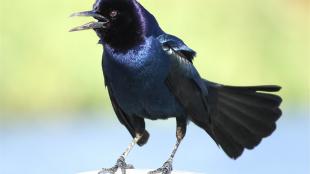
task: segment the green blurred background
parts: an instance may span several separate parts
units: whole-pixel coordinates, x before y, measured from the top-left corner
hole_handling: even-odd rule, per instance
[[[180,0],[141,0],[140,2],[155,15],[164,30],[181,38],[192,48],[197,51],[198,55],[194,62],[201,75],[209,80],[231,85],[245,85],[276,84],[281,85],[283,89],[280,94],[284,99],[283,107],[292,106],[307,106],[309,101],[309,77],[310,73],[309,54],[309,0],[196,0],[192,1]],[[76,33],[68,33],[69,29],[90,20],[84,18],[74,19],[67,17],[73,12],[91,9],[93,1],[89,0],[61,1],[34,0],[16,1],[0,0],[0,117],[6,117],[7,113],[68,112],[112,110],[110,104],[102,75],[101,64],[102,47],[96,44],[98,40],[94,32],[88,31]]]
[[[0,174],[28,173],[33,174],[71,174],[103,167],[112,166],[120,153],[131,139],[129,133],[117,120],[111,106],[104,83],[101,67],[102,46],[97,44],[98,38],[92,30],[69,34],[68,29],[92,20],[87,18],[68,18],[71,13],[91,9],[94,0],[22,0],[18,1],[0,0]],[[231,160],[220,150],[209,136],[194,124],[189,124],[187,135],[177,155],[174,168],[178,170],[189,170],[215,174],[259,174],[266,173],[297,174],[310,173],[310,45],[310,4],[308,0],[141,0],[142,4],[155,15],[164,30],[181,38],[199,54],[193,62],[203,77],[209,80],[230,85],[250,85],[273,84],[281,85],[284,89],[279,93],[283,98],[283,115],[277,123],[277,130],[254,150],[250,152],[246,151],[237,161]],[[157,168],[163,163],[175,142],[175,120],[165,121],[146,121],[147,129],[152,134],[148,144],[130,155],[128,161],[139,168]]]

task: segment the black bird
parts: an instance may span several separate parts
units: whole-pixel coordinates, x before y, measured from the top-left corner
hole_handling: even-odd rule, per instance
[[[132,166],[125,163],[125,158],[136,143],[141,146],[148,142],[149,134],[145,128],[144,118],[154,120],[159,119],[176,118],[176,134],[177,140],[174,150],[162,167],[149,173],[158,173],[169,174],[172,170],[172,161],[181,141],[185,137],[187,123],[191,121],[208,133],[212,138],[224,151],[230,158],[236,159],[243,153],[244,149],[252,149],[260,143],[263,138],[269,136],[276,128],[276,122],[281,115],[280,104],[282,100],[279,96],[268,93],[279,91],[281,87],[272,85],[239,87],[219,84],[202,79],[192,63],[196,53],[180,39],[166,33],[161,29],[153,15],[148,12],[144,7],[135,0],[97,0],[90,11],[75,13],[71,16],[89,16],[95,18],[97,22],[91,22],[71,30],[76,31],[90,29],[94,29],[99,37],[104,50],[102,65],[105,82],[115,112],[120,122],[126,127],[133,138],[133,141],[117,161],[116,165],[109,169],[104,169],[99,173],[114,173],[120,168],[124,174]]]

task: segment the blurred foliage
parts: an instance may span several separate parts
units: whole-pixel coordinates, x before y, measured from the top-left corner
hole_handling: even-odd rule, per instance
[[[191,1],[179,0],[141,0],[141,3],[155,15],[164,30],[181,38],[192,48],[199,53],[194,63],[203,77],[210,80],[231,85],[244,85],[277,84],[283,86],[281,94],[284,98],[286,104],[304,104],[309,98],[309,57],[309,39],[309,0],[195,0]],[[67,17],[73,12],[87,10],[92,7],[92,1],[78,0],[70,1],[52,0],[38,0],[16,1],[0,0],[0,111],[5,112],[71,111],[110,108],[107,92],[104,88],[103,78],[101,70],[101,62],[102,46],[96,44],[98,40],[94,32],[68,33],[69,29],[90,20],[85,18],[73,19]]]

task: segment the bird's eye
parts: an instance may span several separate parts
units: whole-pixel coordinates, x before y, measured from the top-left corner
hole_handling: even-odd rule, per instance
[[[110,13],[110,17],[114,18],[120,13],[116,10],[112,10]]]

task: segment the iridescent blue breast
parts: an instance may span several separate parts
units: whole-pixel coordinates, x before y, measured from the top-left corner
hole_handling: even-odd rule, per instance
[[[121,108],[130,114],[138,115],[143,117],[152,119],[159,118],[177,117],[177,116],[182,115],[183,112],[179,104],[175,99],[175,98],[170,92],[165,83],[165,80],[169,71],[170,65],[168,55],[162,50],[161,45],[155,38],[148,38],[145,42],[129,52],[125,53],[119,53],[105,45],[105,54],[103,64],[103,69],[109,85],[113,92],[113,94]]]

